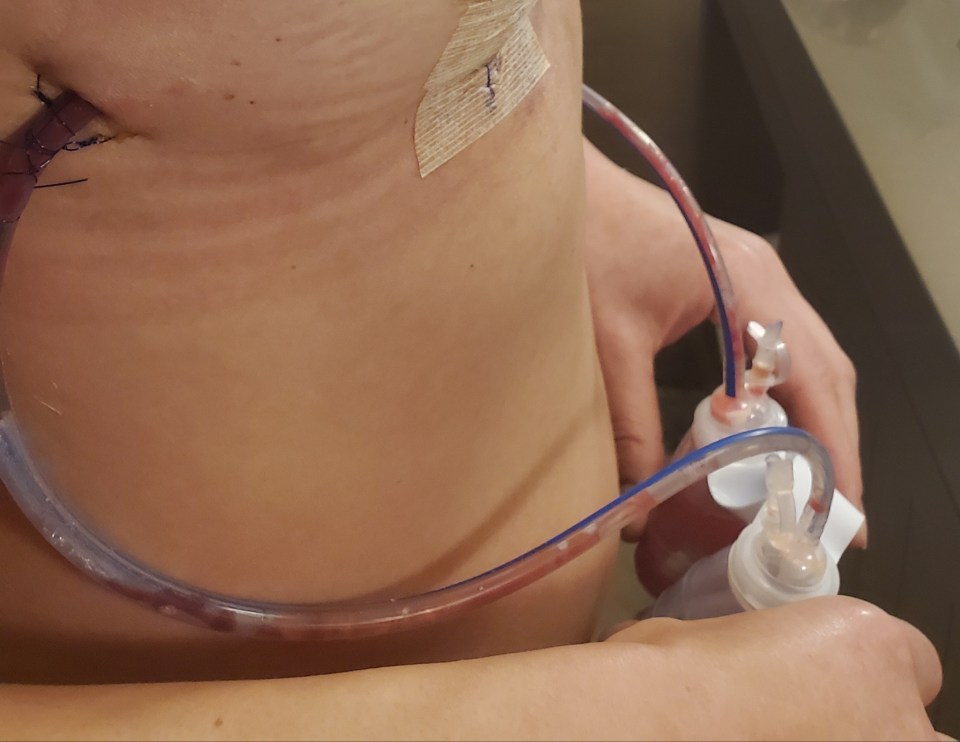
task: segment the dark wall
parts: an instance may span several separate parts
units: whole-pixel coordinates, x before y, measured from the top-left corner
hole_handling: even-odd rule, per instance
[[[616,104],[650,134],[671,159],[709,212],[761,233],[776,231],[782,182],[776,155],[762,122],[746,76],[723,21],[711,4],[696,0],[588,0],[583,3],[585,81]],[[640,160],[615,134],[588,115],[584,117],[586,134],[615,161],[648,178],[653,177]]]

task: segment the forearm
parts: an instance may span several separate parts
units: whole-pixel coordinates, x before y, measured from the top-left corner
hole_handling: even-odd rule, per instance
[[[658,619],[640,622],[604,643],[572,646],[442,664],[374,669],[339,675],[278,680],[79,687],[0,686],[0,736],[11,739],[600,739],[935,739],[924,709],[940,688],[940,672],[935,650],[917,631],[865,603],[845,598],[828,598],[707,621],[682,622]]]
[[[634,629],[631,641],[573,646],[442,664],[383,668],[336,675],[268,680],[96,686],[0,686],[0,738],[18,740],[122,740],[126,739],[253,740],[277,739],[506,740],[596,739],[745,738],[753,728],[770,729],[760,720],[772,718],[781,701],[776,690],[769,700],[774,713],[745,714],[734,693],[719,689],[730,662],[715,662],[710,651],[696,656],[683,646],[662,646],[677,637],[669,627],[661,644],[656,620]],[[747,699],[756,690],[746,674],[735,684]],[[698,711],[693,716],[687,707],[695,697]]]
[[[0,689],[0,718],[6,719],[0,733],[5,739],[237,739],[397,739],[448,736],[457,731],[448,715],[463,713],[466,669],[458,663],[434,666],[390,668],[328,676],[270,680],[101,686],[5,686]],[[460,722],[461,730],[469,727],[466,721]]]
[[[384,668],[336,675],[272,680],[96,686],[0,686],[0,737],[7,739],[238,739],[512,739],[605,738],[609,722],[597,704],[597,683],[625,683],[624,660],[636,651],[632,645],[588,645],[442,664]],[[638,696],[637,712],[649,714],[650,734],[656,736],[656,712],[647,690]]]

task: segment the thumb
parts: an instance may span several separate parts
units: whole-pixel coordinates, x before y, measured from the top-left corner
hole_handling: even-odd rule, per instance
[[[642,481],[662,468],[665,458],[658,402],[651,364],[648,368],[628,373],[617,388],[616,396],[611,392],[610,407],[621,486],[628,487]]]
[[[607,336],[598,340],[613,429],[621,487],[626,489],[661,469],[664,459],[661,422],[654,378],[653,354],[644,350],[641,342]],[[642,528],[642,522],[635,527]]]

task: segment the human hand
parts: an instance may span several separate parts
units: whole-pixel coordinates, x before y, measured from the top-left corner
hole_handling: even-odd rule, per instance
[[[634,484],[659,469],[663,462],[660,421],[653,376],[653,358],[659,350],[711,315],[714,306],[705,272],[685,222],[668,194],[620,169],[587,143],[585,147],[588,207],[587,270],[598,347],[610,404],[622,481]],[[855,393],[856,379],[853,365],[834,339],[826,325],[798,291],[772,247],[760,237],[728,223],[711,218],[710,222],[736,292],[741,319],[765,323],[783,319],[783,335],[793,359],[790,378],[771,392],[785,406],[792,423],[809,431],[827,446],[835,465],[838,488],[862,510],[862,489]],[[853,543],[865,545],[865,529]]]
[[[631,624],[609,637],[606,641],[639,643],[672,655],[659,682],[694,702],[677,704],[673,711],[683,714],[677,720],[676,735],[683,738],[796,739],[950,739],[934,731],[924,709],[938,694],[942,681],[941,666],[934,647],[917,629],[871,605],[848,597],[813,599],[777,608],[700,621],[650,620]]]

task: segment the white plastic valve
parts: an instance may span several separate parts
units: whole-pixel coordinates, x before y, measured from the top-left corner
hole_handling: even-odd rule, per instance
[[[791,358],[786,345],[781,338],[783,322],[777,321],[765,326],[755,321],[750,321],[747,326],[747,333],[757,342],[757,349],[753,357],[750,369],[746,371],[745,380],[747,387],[754,391],[766,390],[783,382],[788,378],[791,366]]]
[[[797,490],[794,478],[795,460],[772,453],[766,460],[766,503],[742,532],[734,544],[694,564],[679,582],[660,595],[656,602],[644,612],[643,617],[670,617],[684,619],[698,619],[772,607],[810,598],[838,594],[840,582],[837,561],[863,518],[850,518],[847,510],[857,512],[839,493],[835,494],[831,517],[839,510],[839,520],[848,521],[844,526],[834,525],[832,544],[809,539],[795,516],[805,499]],[[800,485],[806,485],[804,495],[809,494],[809,478]],[[829,519],[825,537],[830,535],[832,523]]]

